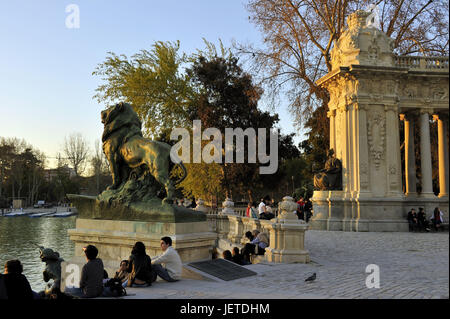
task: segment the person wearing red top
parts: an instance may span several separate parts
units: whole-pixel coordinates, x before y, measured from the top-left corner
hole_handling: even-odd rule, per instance
[[[296,203],[298,204],[297,213],[298,219],[305,219],[304,212],[305,203],[303,199],[303,197],[300,197],[298,202]]]

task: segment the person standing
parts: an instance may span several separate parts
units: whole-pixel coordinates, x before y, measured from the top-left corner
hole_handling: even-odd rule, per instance
[[[306,220],[305,219],[305,214],[304,207],[305,209],[305,204],[304,200],[302,196],[301,195],[298,202],[297,200],[297,213],[298,219]]]
[[[305,202],[304,208],[305,216],[305,221],[308,222],[312,215],[312,204],[311,199],[307,199]]]
[[[181,279],[182,267],[182,262],[180,257],[178,253],[172,246],[172,239],[167,236],[161,238],[160,245],[163,252],[160,256],[155,257],[152,261],[152,266],[154,270],[152,281],[156,280],[157,276],[161,277],[164,281],[173,282],[177,281]]]
[[[248,204],[246,211],[246,217],[250,217],[250,212],[252,205],[251,201],[250,203],[249,201]]]

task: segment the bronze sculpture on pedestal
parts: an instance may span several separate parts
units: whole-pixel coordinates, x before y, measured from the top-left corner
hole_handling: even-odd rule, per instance
[[[328,158],[325,164],[325,168],[321,170],[316,174],[314,176],[314,186],[315,190],[342,190],[342,165],[341,161],[334,156],[334,149],[329,149],[327,153]]]

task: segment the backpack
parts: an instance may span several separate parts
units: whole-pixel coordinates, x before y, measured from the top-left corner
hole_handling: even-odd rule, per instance
[[[107,287],[109,287],[114,297],[118,297],[126,295],[126,290],[122,285],[122,283],[120,279],[116,278],[111,278],[106,282],[104,286]]]

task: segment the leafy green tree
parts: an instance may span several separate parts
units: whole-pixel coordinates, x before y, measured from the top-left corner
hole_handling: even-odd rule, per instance
[[[97,66],[92,75],[100,76],[105,83],[96,88],[97,93],[94,97],[100,103],[111,104],[123,101],[131,104],[141,119],[147,136],[154,138],[158,137],[167,139],[167,135],[162,137],[175,127],[186,127],[187,113],[188,106],[191,99],[192,89],[189,84],[189,79],[180,69],[187,60],[187,55],[179,53],[179,41],[174,43],[157,41],[150,50],[142,50],[129,58],[125,55],[120,55],[110,52],[105,61]]]
[[[278,121],[278,116],[258,110],[258,102],[262,93],[261,89],[253,84],[251,76],[243,71],[235,57],[213,57],[208,59],[200,55],[194,62],[191,68],[187,68],[187,73],[191,80],[192,86],[196,88],[197,94],[190,115],[191,120],[200,119],[203,127],[213,127],[219,129],[224,137],[226,128],[252,128],[257,132],[259,128],[273,128]],[[244,163],[220,163],[223,175],[222,183],[225,190],[225,196],[232,197],[232,190],[239,192],[246,191],[251,198],[251,191],[258,182],[259,176],[258,163],[248,163],[248,153],[245,152]],[[225,154],[225,146],[223,142],[221,153]],[[248,144],[248,137],[244,139]]]

